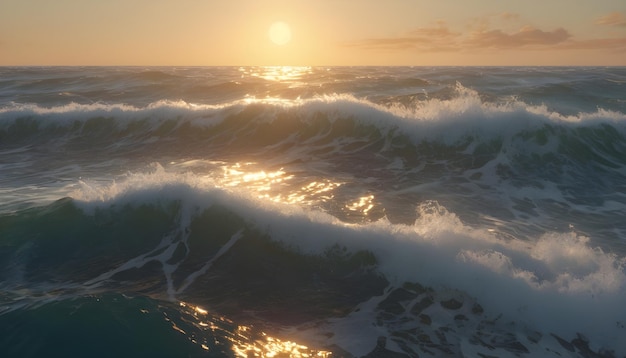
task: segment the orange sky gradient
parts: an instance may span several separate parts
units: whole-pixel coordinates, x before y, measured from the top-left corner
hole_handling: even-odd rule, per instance
[[[119,0],[97,1],[71,0],[3,0],[0,4],[0,65],[94,65],[185,66],[307,65],[312,66],[402,65],[518,66],[555,65],[626,66],[626,2],[622,0],[597,0],[593,1],[553,0],[500,1],[490,0],[389,0],[385,1],[357,0],[280,1],[276,0]],[[286,22],[291,30],[290,41],[282,46],[272,42],[268,36],[269,26],[278,21]]]

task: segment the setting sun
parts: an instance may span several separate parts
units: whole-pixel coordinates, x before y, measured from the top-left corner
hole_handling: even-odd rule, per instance
[[[287,23],[281,21],[277,21],[272,24],[269,29],[268,34],[271,41],[277,45],[281,46],[287,44],[291,39],[291,29]]]

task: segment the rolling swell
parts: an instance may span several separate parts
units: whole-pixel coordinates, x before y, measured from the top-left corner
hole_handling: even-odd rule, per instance
[[[144,178],[141,190],[131,186],[103,201],[65,198],[52,204],[0,216],[3,307],[0,323],[4,330],[10,317],[22,318],[36,339],[44,324],[38,317],[70,311],[80,313],[76,318],[65,319],[72,332],[87,317],[100,316],[106,312],[129,312],[131,318],[144,308],[161,318],[168,311],[166,323],[148,315],[157,324],[146,331],[160,336],[177,326],[197,342],[211,338],[170,302],[183,301],[244,324],[253,324],[269,331],[301,325],[304,333],[320,348],[343,347],[359,357],[374,349],[379,336],[390,337],[404,352],[457,355],[474,351],[525,354],[549,349],[563,353],[569,350],[611,353],[605,349],[620,349],[624,318],[617,313],[623,301],[623,259],[590,246],[588,239],[573,233],[549,233],[531,242],[504,240],[486,230],[471,228],[435,202],[421,204],[419,219],[412,225],[392,224],[384,220],[364,225],[348,225],[320,212],[301,211],[291,206],[270,205],[232,192],[196,186],[190,178],[180,177],[177,183],[159,178],[163,173],[156,172],[151,181]],[[117,313],[104,319],[100,332],[116,332],[121,318]],[[185,352],[197,350],[197,343],[166,337]],[[351,346],[350,331],[359,336],[360,347]],[[357,324],[365,330],[347,331],[341,327]],[[218,341],[234,332],[232,327],[218,334]],[[133,321],[130,327],[142,327],[143,320]]]
[[[31,105],[16,105],[0,110],[0,139],[6,152],[19,152],[20,170],[25,173],[14,185],[22,185],[24,176],[34,177],[52,161],[59,167],[78,167],[84,175],[97,175],[102,170],[92,158],[106,158],[110,172],[122,173],[129,168],[141,168],[152,162],[207,160],[260,163],[268,170],[281,168],[289,172],[310,173],[309,163],[317,168],[312,181],[329,176],[377,183],[367,190],[385,197],[397,207],[387,208],[386,215],[391,221],[411,223],[416,216],[408,214],[426,196],[463,215],[465,220],[484,225],[483,213],[504,220],[527,220],[538,232],[550,228],[564,229],[562,219],[567,216],[574,218],[584,232],[599,232],[611,241],[620,233],[608,228],[615,219],[615,207],[626,205],[623,196],[614,194],[623,191],[626,142],[625,114],[599,109],[595,112],[566,115],[517,101],[498,103],[484,101],[477,92],[457,84],[452,98],[423,100],[411,103],[379,104],[344,94],[300,100],[268,99],[258,100],[250,98],[220,105],[203,105],[184,102],[160,101],[145,107],[117,104],[70,105],[48,108]],[[605,216],[588,215],[590,208],[604,208]],[[467,204],[460,202],[459,197],[469,198]],[[556,211],[558,224],[551,220]],[[496,198],[492,203],[484,198]]]
[[[231,210],[218,204],[212,205],[187,219],[179,200],[100,208],[89,214],[78,208],[73,200],[66,198],[47,206],[0,217],[0,223],[3,245],[0,255],[2,264],[1,284],[7,292],[26,286],[31,290],[30,296],[4,307],[37,306],[73,295],[89,295],[113,292],[148,296],[161,299],[181,299],[217,309],[233,318],[252,319],[242,314],[242,307],[256,316],[280,324],[295,324],[321,317],[347,313],[358,303],[373,295],[380,295],[388,282],[373,271],[377,261],[372,254],[364,251],[351,253],[339,246],[330,246],[321,255],[310,255],[275,241]]]
[[[222,357],[249,350],[272,352],[276,349],[264,348],[265,332],[276,332],[279,328],[347,314],[360,302],[381,294],[388,283],[375,269],[376,259],[372,253],[364,251],[351,252],[335,244],[318,254],[306,253],[275,240],[227,206],[212,203],[189,216],[189,203],[182,199],[170,200],[149,191],[131,194],[135,200],[121,198],[97,207],[65,198],[47,206],[0,216],[0,236],[4,237],[0,252],[1,274],[0,346],[7,347],[8,354],[19,356],[37,356],[51,351],[55,354],[106,356],[113,354],[123,356],[146,355],[175,357],[192,356]],[[285,348],[288,353],[297,348],[290,344]],[[276,347],[276,339],[266,342]],[[182,191],[166,187],[160,190]]]
[[[443,190],[464,195],[468,191],[492,192],[486,196],[499,197],[498,186],[516,188],[529,187],[544,193],[538,197],[528,194],[510,201],[513,208],[534,207],[547,196],[570,205],[602,206],[606,200],[624,204],[624,199],[611,195],[617,189],[623,188],[626,144],[626,119],[623,113],[602,110],[570,116],[549,111],[545,106],[532,106],[519,102],[497,104],[483,101],[475,91],[457,85],[455,98],[445,100],[433,99],[406,106],[401,104],[381,105],[349,96],[335,96],[304,100],[246,100],[220,105],[196,105],[184,102],[158,102],[144,108],[125,105],[72,105],[50,108],[27,105],[1,110],[0,115],[0,140],[8,151],[29,148],[24,154],[23,163],[32,163],[33,170],[44,166],[47,161],[63,162],[64,158],[70,158],[65,165],[91,166],[93,149],[101,157],[113,160],[134,161],[133,166],[182,158],[258,162],[270,167],[297,170],[304,163],[320,163],[334,172],[362,178],[374,178],[386,187],[391,186],[405,192],[418,184],[443,183]],[[534,210],[526,210],[528,215],[541,216]],[[560,194],[553,198],[552,188],[556,188]]]
[[[623,149],[625,140],[624,114],[600,109],[596,112],[565,115],[548,111],[544,106],[533,106],[518,102],[495,104],[482,101],[477,93],[457,84],[455,97],[448,100],[427,100],[407,105],[396,103],[381,105],[347,96],[332,96],[303,100],[246,100],[220,105],[198,105],[181,101],[161,101],[142,107],[120,104],[111,105],[99,104],[84,105],[76,104],[47,108],[34,105],[17,105],[0,109],[0,139],[5,144],[16,144],[36,140],[43,146],[50,141],[71,143],[97,140],[99,144],[108,146],[122,141],[121,149],[127,146],[148,147],[154,141],[167,142],[184,140],[192,148],[196,145],[225,148],[229,151],[245,150],[300,149],[316,151],[334,144],[333,150],[349,152],[364,148],[371,153],[404,146],[413,146],[416,154],[442,153],[468,153],[477,156],[517,150],[527,145],[541,153],[555,149],[572,160],[594,161],[602,165],[623,165],[623,160],[616,155]],[[364,142],[379,144],[368,146],[359,144]]]

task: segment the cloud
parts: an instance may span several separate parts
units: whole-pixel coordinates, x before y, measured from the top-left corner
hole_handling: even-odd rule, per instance
[[[498,16],[504,20],[511,21],[516,21],[520,19],[520,15],[516,13],[505,12],[500,14]]]
[[[626,16],[620,12],[613,12],[596,19],[595,24],[601,25],[616,26],[626,27]]]
[[[433,26],[416,28],[400,36],[381,38],[371,38],[345,43],[346,47],[353,47],[376,50],[395,50],[416,49],[434,51],[452,51],[458,49],[457,39],[461,37],[460,33],[454,32],[449,29],[445,22],[439,21]]]
[[[431,38],[451,38],[457,36],[461,34],[450,31],[445,22],[440,20],[436,22],[436,26],[419,28],[413,30],[409,32],[409,35],[420,37]]]
[[[571,41],[559,47],[562,49],[593,50],[608,49],[614,50],[616,52],[626,52],[626,37],[619,38],[603,38],[583,40]]]
[[[416,49],[436,52],[496,48],[517,48],[532,47],[553,46],[564,42],[571,38],[571,34],[563,28],[559,28],[552,31],[545,31],[531,27],[524,27],[515,32],[508,33],[499,29],[492,30],[482,27],[473,31],[466,35],[450,30],[445,22],[440,21],[434,26],[417,28],[401,36],[381,38],[372,38],[346,43],[345,46],[374,50],[397,50]]]
[[[568,31],[562,28],[551,31],[545,31],[531,27],[525,27],[514,33],[506,33],[501,30],[478,31],[471,34],[465,43],[470,47],[475,48],[513,48],[529,46],[545,46],[558,44],[568,40],[571,36]]]
[[[576,38],[567,30],[563,28],[558,28],[551,30],[545,30],[530,26],[525,26],[516,30],[507,30],[489,27],[489,21],[475,22],[466,33],[455,32],[443,21],[439,21],[429,26],[416,28],[401,35],[393,37],[370,38],[344,43],[343,46],[369,50],[392,51],[452,52],[473,51],[495,49],[511,50],[515,49],[534,50],[610,50],[616,52],[626,52],[626,37],[615,37],[582,39]],[[596,20],[596,24],[616,26],[626,26],[626,18],[620,13],[611,13]],[[514,14],[504,13],[497,16],[512,21],[518,21],[518,15]]]

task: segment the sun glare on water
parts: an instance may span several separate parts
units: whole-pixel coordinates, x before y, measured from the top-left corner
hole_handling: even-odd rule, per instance
[[[296,82],[301,81],[303,77],[309,75],[313,72],[312,67],[306,66],[262,66],[258,67],[242,67],[238,70],[241,72],[242,79],[247,76],[261,78],[269,81],[284,82],[292,82],[292,86]]]
[[[277,45],[281,46],[287,44],[291,39],[291,29],[287,23],[281,21],[277,21],[272,24],[269,29],[268,34],[271,41]]]
[[[311,358],[327,358],[332,357],[332,352],[310,348],[302,344],[287,340],[282,340],[271,336],[263,332],[258,331],[251,326],[240,325],[232,332],[223,328],[232,326],[234,323],[227,318],[215,315],[200,307],[184,302],[179,302],[180,308],[191,318],[190,323],[202,331],[216,333],[226,336],[224,337],[232,343],[232,352],[235,357],[247,358],[250,357],[265,357],[270,358],[274,357]],[[175,324],[170,318],[165,319],[172,324],[172,328],[178,332],[190,338],[191,342],[200,345],[202,349],[207,351],[212,350],[206,338],[195,336],[192,332],[187,332]],[[212,333],[206,336],[212,336]],[[216,339],[215,343],[219,343]]]
[[[256,193],[258,198],[267,199],[276,202],[289,204],[316,205],[333,199],[333,191],[344,184],[327,180],[319,180],[311,181],[308,179],[300,179],[295,176],[281,169],[276,171],[254,170],[255,163],[237,163],[233,165],[225,165],[223,168],[224,172],[224,176],[219,182],[226,187],[238,187],[246,189]]]

